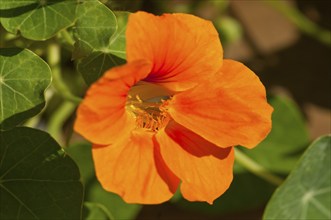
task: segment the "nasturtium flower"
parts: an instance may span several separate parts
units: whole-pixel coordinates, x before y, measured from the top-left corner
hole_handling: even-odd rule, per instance
[[[183,197],[190,201],[205,201],[212,204],[214,200],[227,190],[233,178],[234,146],[239,145],[252,148],[264,139],[271,129],[271,117],[272,109],[267,102],[265,89],[257,76],[244,65],[236,61],[223,59],[222,48],[217,32],[211,22],[186,14],[165,14],[159,17],[142,11],[130,15],[126,31],[127,53],[127,63],[109,70],[95,83],[89,88],[84,99],[78,109],[75,130],[93,143],[92,154],[97,178],[106,190],[119,194],[126,202],[133,203],[156,204],[169,200],[179,187]]]

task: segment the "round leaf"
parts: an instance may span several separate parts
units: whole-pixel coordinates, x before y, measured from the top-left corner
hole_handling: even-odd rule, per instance
[[[85,82],[89,85],[96,81],[96,80],[104,74],[104,72],[111,68],[115,66],[120,65],[125,63],[125,60],[119,58],[113,55],[108,53],[98,52],[93,52],[93,53],[86,57],[81,59],[77,62],[77,69],[82,75]]]
[[[117,27],[116,31],[112,37],[110,42],[109,43],[108,48],[109,46],[109,52],[112,54],[125,60],[126,58],[126,34],[125,36],[128,19],[130,13],[128,12],[115,12],[115,13],[117,20]]]
[[[114,13],[103,4],[98,1],[86,1],[79,5],[77,9],[77,20],[74,27],[74,36],[76,41],[75,46],[75,55],[79,57],[87,55],[94,51],[101,51],[108,52],[108,46],[111,42],[111,38],[117,30],[117,21]]]
[[[78,168],[72,159],[68,157],[56,142],[45,132],[30,128],[22,127],[18,127],[11,130],[0,132],[0,191],[1,195],[0,200],[0,219],[52,219],[56,220],[61,219],[73,220],[71,219],[81,219],[82,204],[83,196],[83,188],[82,184],[79,180],[80,177]]]
[[[51,82],[51,71],[48,65],[40,58],[29,50],[23,49],[7,48],[5,49],[0,49],[0,128],[5,129],[16,126],[23,121],[37,114],[45,106],[44,92]]]
[[[97,1],[88,1],[78,6],[77,14],[78,18],[74,27],[75,47],[73,55],[74,59],[79,59],[77,66],[78,70],[82,75],[87,84],[90,84],[97,80],[104,72],[110,68],[124,63],[126,55],[125,46],[125,33],[127,21],[129,13],[125,12],[119,12],[115,15],[111,10],[101,3]]]
[[[10,0],[1,0],[0,20],[3,26],[6,30],[15,34],[19,31],[23,37],[34,40],[45,40],[50,38],[55,35],[59,31],[74,24],[75,16],[75,12],[78,0],[28,0],[24,1]]]
[[[306,151],[295,168],[290,174],[283,184],[277,189],[267,206],[264,214],[264,218],[269,220],[274,219],[331,219],[331,136],[325,136],[314,142]]]

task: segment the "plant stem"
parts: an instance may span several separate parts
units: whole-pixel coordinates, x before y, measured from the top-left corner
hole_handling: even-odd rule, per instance
[[[27,120],[24,124],[24,126],[34,128],[37,126],[40,120],[40,115],[38,115],[36,116],[31,118]]]
[[[57,108],[50,119],[47,128],[48,132],[52,135],[52,137],[62,144],[62,142],[63,142],[61,133],[62,131],[62,127],[65,122],[73,112],[75,110],[76,106],[74,103],[67,101],[61,103],[60,107]]]
[[[112,220],[116,219],[113,216],[105,206],[99,203],[85,202],[84,201],[84,205],[85,207],[93,209],[94,207],[98,207],[100,209],[107,215],[107,219]]]
[[[60,33],[63,38],[70,46],[73,46],[75,42],[72,37],[66,29],[65,29],[60,32]]]
[[[263,179],[277,186],[279,186],[284,180],[281,178],[275,175],[269,171],[252,159],[246,155],[241,151],[237,149],[235,149],[235,157],[237,162],[244,167],[249,171]]]
[[[48,60],[48,64],[50,65],[52,72],[53,80],[53,84],[58,93],[66,100],[70,101],[76,104],[80,104],[81,98],[77,97],[78,96],[73,95],[67,86],[63,81],[61,76],[60,57],[60,49],[59,45],[53,43],[48,46],[47,54]]]
[[[281,1],[271,0],[273,1],[267,0],[263,0],[268,3],[272,6],[279,11],[293,23],[302,31],[318,40],[323,43],[329,46],[331,45],[331,32],[327,30],[320,27],[309,19],[297,9],[293,7],[290,7],[285,4]]]

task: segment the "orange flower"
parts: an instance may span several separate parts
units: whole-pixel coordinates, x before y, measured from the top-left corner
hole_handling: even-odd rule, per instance
[[[226,191],[232,181],[234,157],[233,146],[240,145],[252,148],[265,138],[270,131],[272,109],[266,101],[265,89],[255,74],[241,63],[230,60],[223,60],[222,49],[218,35],[212,23],[191,15],[179,14],[166,14],[158,17],[141,11],[130,15],[126,33],[127,47],[127,64],[110,69],[95,83],[90,88],[78,109],[75,130],[94,143],[93,156],[97,178],[105,189],[119,194],[126,202],[152,204],[164,202],[171,198],[179,185],[183,197],[191,201],[206,201],[210,203]]]

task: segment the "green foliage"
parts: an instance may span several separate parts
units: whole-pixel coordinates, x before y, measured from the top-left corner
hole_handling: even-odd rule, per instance
[[[79,59],[77,65],[78,70],[82,75],[87,84],[91,84],[102,75],[105,71],[114,66],[125,63],[125,32],[128,14],[127,12],[117,13],[117,16],[104,5],[97,1],[88,1],[78,6],[76,23],[74,27],[75,47],[73,55],[75,59]]]
[[[101,3],[97,1],[86,1],[78,6],[77,11],[77,20],[75,24],[74,31],[75,41],[75,58],[88,55],[94,51],[99,51],[103,50],[108,53],[108,45],[112,36],[116,31],[117,22],[115,15],[111,10]]]
[[[220,34],[220,38],[222,39],[222,44],[226,44],[225,45],[230,43],[235,42],[241,38],[243,34],[243,31],[241,26],[239,22],[236,20],[230,17],[220,17],[215,23],[215,27],[216,27]]]
[[[264,215],[264,219],[322,219],[331,219],[331,136],[326,136],[321,138],[320,138],[310,145],[310,146],[304,154],[295,168],[290,174],[286,180],[276,191],[268,204]]]
[[[79,179],[80,177],[78,168],[72,159],[66,155],[57,143],[46,133],[35,129],[22,127],[18,127],[11,130],[0,132],[0,189],[1,195],[0,200],[1,206],[0,219],[52,219],[56,220],[61,219],[65,219],[69,220],[81,218],[83,187]]]
[[[95,178],[91,183],[89,189],[90,189],[86,194],[86,200],[99,203],[105,206],[110,212],[114,217],[116,219],[135,219],[135,218],[139,212],[141,210],[142,206],[138,204],[128,204],[123,201],[120,196],[117,195],[113,193],[105,191],[100,184]]]
[[[123,201],[119,196],[113,193],[105,191],[97,180],[95,176],[94,169],[91,152],[91,144],[79,143],[66,148],[66,152],[73,158],[79,167],[84,182],[86,186],[85,193],[85,201],[89,203],[97,206],[102,207],[98,212],[103,212],[95,215],[99,215],[98,216],[105,212],[104,210],[112,215],[116,219],[134,219],[140,210],[142,205],[132,204],[128,204]],[[105,220],[108,218],[100,218]],[[95,213],[89,213],[92,215]],[[91,209],[91,207],[88,208]]]
[[[87,220],[114,220],[114,218],[109,212],[102,204],[96,203],[85,202],[84,205],[84,219]]]
[[[116,31],[112,37],[111,38],[108,46],[109,48],[110,53],[120,58],[125,59],[126,59],[126,43],[125,36],[128,19],[130,13],[129,12],[119,11],[120,12],[115,12],[115,13],[117,20],[117,27]]]
[[[40,112],[40,110],[45,106],[44,91],[49,86],[51,79],[51,72],[49,66],[40,58],[32,52],[26,49],[22,50],[22,49],[7,48],[5,49],[0,49],[0,104],[1,108],[0,113],[0,129],[6,129],[16,125]]]
[[[76,0],[29,0],[25,1],[21,0],[20,1],[14,0],[2,0],[0,8],[0,20],[3,26],[6,30],[15,34],[20,33],[24,38],[35,40],[45,40],[50,38],[55,35],[59,31],[74,24],[75,16],[75,12],[78,1]]]
[[[66,153],[67,153],[71,156],[78,166],[81,174],[81,176],[83,183],[87,184],[94,176],[94,167],[91,154],[91,144],[85,143],[77,143],[65,148]]]
[[[86,57],[79,60],[78,59],[77,65],[77,69],[82,75],[85,82],[89,85],[96,81],[97,79],[103,75],[103,73],[112,67],[126,63],[125,62],[125,61],[113,55],[108,53],[99,52],[95,52]]]

